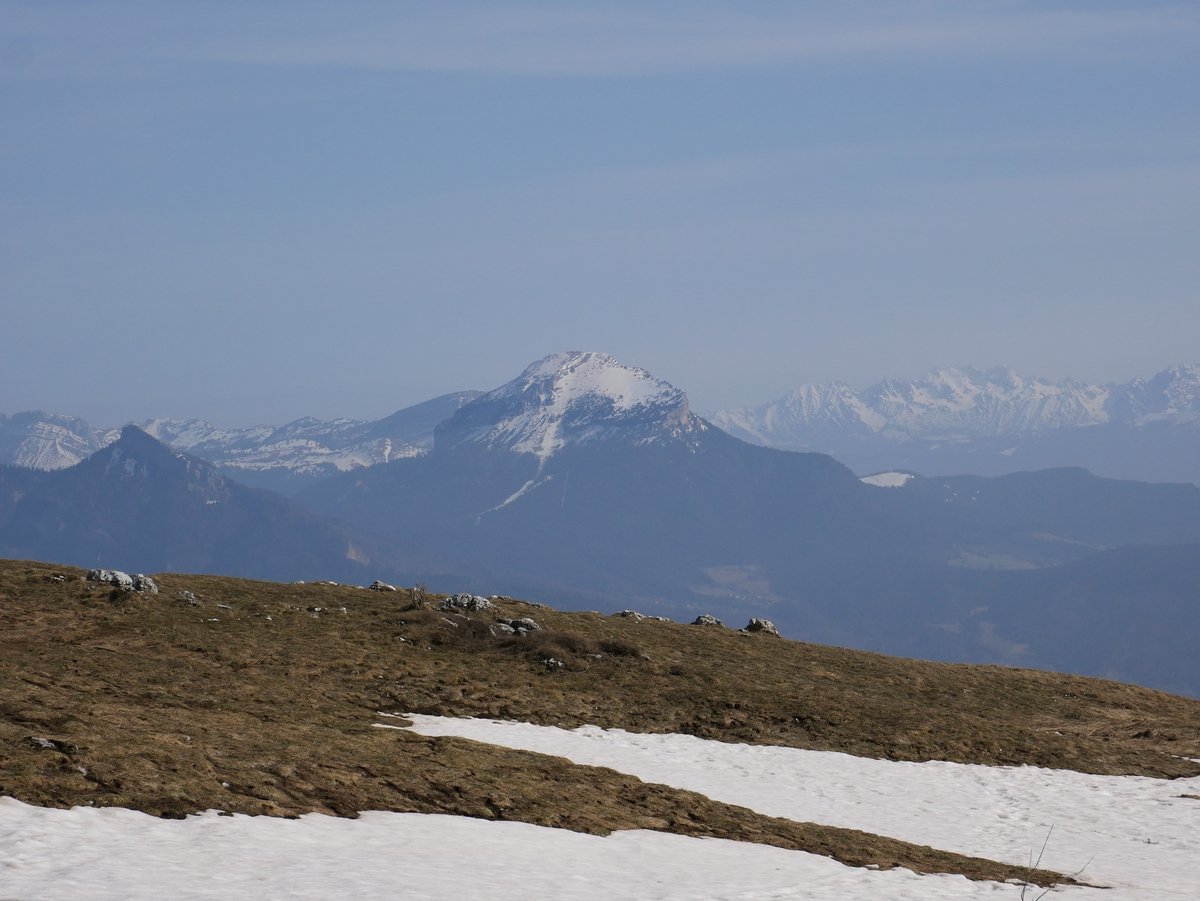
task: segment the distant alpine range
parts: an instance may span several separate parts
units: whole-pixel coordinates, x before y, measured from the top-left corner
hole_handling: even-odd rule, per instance
[[[916,380],[889,379],[859,391],[842,382],[803,385],[777,400],[757,407],[717,411],[707,417],[713,424],[744,440],[780,449],[827,452],[862,474],[889,469],[908,469],[926,475],[972,474],[993,475],[1058,466],[1083,466],[1097,474],[1119,478],[1200,483],[1200,365],[1174,365],[1148,378],[1103,385],[1022,377],[1009,369],[939,368]]]
[[[888,379],[859,391],[840,381],[803,385],[774,401],[754,407],[713,411],[705,416],[709,423],[745,441],[779,449],[828,453],[861,475],[901,469],[927,476],[960,474],[993,475],[1063,466],[1081,466],[1098,475],[1141,480],[1200,483],[1200,366],[1183,364],[1121,384],[1094,384],[1023,377],[1009,369],[942,368],[914,380]],[[283,425],[228,429],[197,419],[155,419],[132,423],[162,442],[211,462],[221,470],[248,483],[292,493],[329,474],[430,452],[434,427],[482,393],[471,391],[443,395],[377,421],[300,419]],[[81,418],[34,411],[0,417],[0,463],[45,470],[69,467],[118,438],[119,428],[95,428]]]
[[[934,659],[1026,665],[1116,678],[1200,696],[1200,659],[1192,645],[1200,629],[1200,486],[1102,478],[1077,466],[998,475],[941,475],[892,463],[855,472],[831,455],[761,446],[799,429],[768,409],[703,418],[691,410],[686,392],[603,353],[567,352],[537,360],[511,381],[489,392],[447,395],[374,422],[303,420],[278,428],[221,431],[205,423],[156,420],[114,432],[93,430],[80,420],[21,413],[3,422],[5,458],[27,464],[0,466],[0,555],[143,572],[207,572],[284,580],[424,582],[436,590],[507,594],[579,609],[630,608],[684,620],[708,612],[730,623],[764,615],[793,638]],[[1052,387],[1001,374],[949,372],[856,394],[846,389],[800,391],[804,420],[821,433],[901,448],[917,443],[998,442],[1002,462],[1050,434],[1103,436],[1118,428],[1152,443],[1167,433],[1197,449],[1197,367],[1179,367],[1120,388]],[[735,419],[755,429],[753,444],[714,425]]]

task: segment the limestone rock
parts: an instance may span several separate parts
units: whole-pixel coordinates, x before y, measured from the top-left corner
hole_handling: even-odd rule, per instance
[[[743,631],[750,633],[760,633],[778,636],[780,634],[774,624],[769,620],[757,618],[751,618],[748,624]]]
[[[159,589],[155,582],[148,576],[144,574],[138,573],[133,577],[132,586],[135,591],[153,594],[159,594]]]
[[[440,603],[438,609],[444,611],[456,609],[460,610],[477,611],[492,609],[494,605],[488,599],[481,596],[461,593],[450,596]]]
[[[111,585],[122,590],[134,590],[134,579],[126,572],[103,569],[94,569],[88,571],[87,580]]]

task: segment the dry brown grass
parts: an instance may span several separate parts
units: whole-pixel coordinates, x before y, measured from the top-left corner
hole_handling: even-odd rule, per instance
[[[496,613],[442,613],[407,594],[181,575],[161,575],[159,596],[126,595],[83,582],[78,570],[32,563],[0,562],[0,793],[45,805],[118,805],[173,817],[209,808],[279,816],[317,810],[348,816],[365,809],[456,813],[598,832],[637,827],[754,841],[824,853],[854,865],[904,866],[922,872],[961,872],[973,878],[1026,878],[1023,868],[967,858],[862,833],[777,819],[620,774],[535,754],[372,727],[377,709],[497,717],[568,726],[590,723],[633,730],[684,732],[716,739],[846,751],[867,756],[1055,766],[1094,772],[1169,776],[1196,775],[1200,766],[1180,758],[1200,756],[1200,703],[1117,683],[994,667],[947,666],[704,628],[551,610],[506,600],[497,614],[534,617],[544,629],[524,638],[491,634]],[[183,589],[198,595],[196,607],[177,599]]]

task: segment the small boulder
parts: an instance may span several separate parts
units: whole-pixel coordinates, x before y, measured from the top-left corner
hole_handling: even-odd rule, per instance
[[[510,621],[512,628],[518,632],[523,634],[527,632],[540,630],[542,627],[531,618],[527,617]]]
[[[716,626],[723,627],[724,623],[716,617],[709,614],[702,614],[695,619],[692,623],[692,625],[710,626]]]
[[[389,591],[393,592],[398,591],[396,587],[380,580],[374,580],[369,587],[370,590],[379,591]]]
[[[742,631],[750,633],[760,633],[777,636],[780,634],[775,626],[770,620],[757,618],[751,618],[748,624]]]
[[[494,605],[488,599],[481,596],[461,593],[448,597],[439,604],[438,609],[444,611],[456,609],[460,610],[477,611],[492,609]]]
[[[102,569],[93,569],[88,572],[87,580],[111,585],[122,590],[133,590],[135,580],[128,574],[121,571]]]
[[[646,616],[638,612],[632,610],[626,609],[613,614],[614,616],[633,619],[635,621],[640,621],[646,618]]]
[[[139,573],[134,576],[132,582],[133,590],[151,594],[158,594],[159,590],[157,585],[149,576]]]

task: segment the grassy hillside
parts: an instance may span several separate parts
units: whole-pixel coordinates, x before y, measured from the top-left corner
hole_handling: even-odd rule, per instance
[[[208,576],[162,575],[158,596],[130,594],[84,581],[80,570],[28,562],[0,561],[0,793],[41,805],[112,805],[174,817],[206,809],[290,816],[313,810],[349,816],[366,809],[451,813],[536,823],[593,832],[637,827],[754,841],[828,854],[844,862],[967,874],[974,878],[1025,878],[1022,870],[862,833],[776,819],[696,795],[556,758],[469,742],[373,728],[376,711],[485,716],[568,726],[590,723],[639,731],[683,732],[721,740],[784,745],[898,759],[1041,765],[1099,773],[1168,777],[1198,774],[1200,702],[1121,684],[1026,670],[926,663],[698,626],[588,613],[564,613],[510,599],[477,613],[440,612],[437,598],[336,586],[277,584]],[[542,628],[526,637],[493,633],[497,617],[532,617]]]

